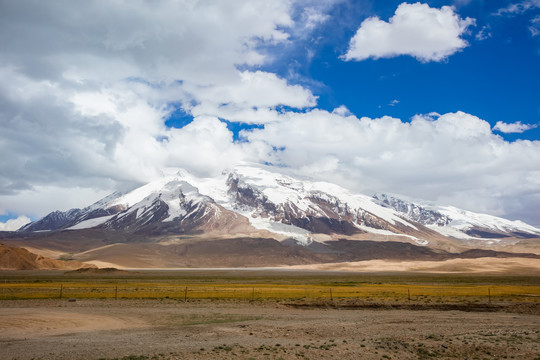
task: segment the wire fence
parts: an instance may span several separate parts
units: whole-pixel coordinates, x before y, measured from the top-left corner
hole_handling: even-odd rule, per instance
[[[85,299],[99,298],[108,299],[149,299],[166,298],[187,301],[200,299],[262,300],[285,300],[314,299],[319,300],[356,299],[364,301],[391,302],[440,303],[459,302],[540,302],[540,286],[487,285],[465,286],[444,285],[440,286],[381,284],[370,284],[359,286],[289,285],[257,284],[191,284],[145,283],[100,284],[83,282],[67,283],[56,282],[52,283],[0,283],[0,300],[21,299],[43,299],[62,298]]]

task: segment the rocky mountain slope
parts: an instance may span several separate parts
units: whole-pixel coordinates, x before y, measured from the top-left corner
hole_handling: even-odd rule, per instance
[[[424,205],[406,201],[394,196],[379,194],[372,197],[352,192],[334,184],[291,177],[263,167],[239,166],[214,178],[199,178],[185,171],[178,171],[124,194],[115,193],[83,209],[74,209],[64,212],[54,212],[21,228],[19,232],[94,229],[119,231],[148,236],[203,234],[230,236],[258,236],[271,237],[279,240],[292,239],[306,246],[315,240],[323,241],[341,238],[369,239],[373,237],[383,237],[387,240],[405,240],[420,245],[443,241],[447,238],[465,240],[490,240],[508,238],[529,238],[540,237],[540,230],[524,223],[447,207]]]
[[[96,268],[96,266],[76,261],[70,261],[58,260],[35,254],[23,248],[10,247],[0,244],[0,270],[70,270],[82,268]]]
[[[539,237],[539,229],[520,221],[513,221],[489,215],[476,213],[460,209],[450,206],[441,206],[430,204],[424,204],[406,201],[398,197],[385,194],[375,194],[374,199],[379,200],[383,206],[387,206],[395,210],[405,218],[411,221],[417,222],[444,235],[465,239],[498,239],[510,237],[521,238],[535,238]]]

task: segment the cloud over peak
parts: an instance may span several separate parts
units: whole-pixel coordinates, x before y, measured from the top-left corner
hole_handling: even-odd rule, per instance
[[[465,35],[476,20],[461,16],[451,7],[433,8],[424,3],[401,4],[390,19],[366,18],[351,41],[346,55],[339,59],[336,51],[347,45],[349,20],[366,11],[360,1],[327,0],[149,1],[56,1],[26,0],[1,2],[0,19],[0,212],[33,217],[58,209],[86,205],[114,190],[123,189],[155,179],[165,167],[184,167],[201,175],[212,175],[241,162],[273,163],[307,175],[336,182],[359,191],[380,190],[444,201],[441,196],[471,210],[507,211],[513,195],[519,201],[530,202],[523,209],[537,209],[540,199],[519,195],[538,190],[539,141],[505,141],[500,132],[525,131],[530,125],[501,123],[492,128],[485,120],[463,112],[410,116],[416,112],[446,109],[470,109],[459,90],[474,87],[475,76],[449,78],[448,83],[425,83],[417,73],[397,77],[401,60],[348,64],[341,62],[406,55],[424,62],[443,60],[467,46]],[[455,61],[444,66],[414,66],[432,79],[453,67],[454,74],[475,71],[462,66],[479,54],[469,51],[463,53],[464,62]],[[435,103],[417,88],[431,89],[442,84],[445,93]],[[394,75],[390,81],[378,81],[371,86],[365,69],[371,67],[377,75]],[[369,104],[382,104],[379,111],[362,118]],[[535,88],[514,89],[517,94],[534,94]],[[387,9],[383,2],[372,2],[375,11]],[[489,29],[486,25],[477,37],[486,38]],[[535,123],[534,116],[515,116]],[[484,47],[496,44],[494,39],[481,43]],[[530,1],[515,9],[524,9],[535,2]],[[66,192],[77,194],[77,198],[63,196]],[[384,116],[383,109],[394,116]]]
[[[247,134],[250,145],[267,151],[260,151],[265,161],[295,169],[304,175],[333,181],[361,192],[380,191],[406,194],[415,197],[457,205],[474,210],[494,213],[505,216],[503,204],[511,202],[537,185],[534,163],[539,160],[540,142],[508,142],[492,132],[488,122],[470,114],[459,111],[454,113],[418,115],[409,122],[387,116],[379,118],[358,117],[338,111],[330,112],[315,109],[304,113],[293,113],[283,114],[280,120],[267,125],[262,129],[255,129]],[[530,203],[528,210],[533,214],[534,202]],[[523,180],[515,183],[516,176]]]
[[[350,42],[348,51],[342,58],[346,61],[360,61],[370,58],[389,58],[404,55],[409,55],[423,62],[440,61],[469,45],[462,37],[468,27],[475,24],[475,20],[470,18],[463,19],[455,13],[453,7],[445,6],[439,9],[433,8],[426,4],[416,3],[412,4],[402,3],[396,10],[394,16],[390,18],[388,22],[382,20],[377,17],[371,17],[364,20]]]

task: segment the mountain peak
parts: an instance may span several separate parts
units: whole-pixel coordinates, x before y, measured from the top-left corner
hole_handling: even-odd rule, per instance
[[[372,197],[350,191],[336,184],[300,178],[278,172],[273,168],[260,166],[240,165],[215,177],[199,177],[183,169],[165,169],[164,176],[129,192],[113,194],[84,209],[73,209],[67,212],[54,212],[39,220],[24,227],[21,231],[99,228],[155,235],[166,234],[200,234],[208,231],[233,236],[232,229],[243,234],[263,234],[283,240],[290,238],[307,245],[315,238],[336,239],[341,237],[360,238],[385,237],[405,240],[424,245],[435,239],[444,238],[470,239],[521,238],[540,236],[540,230],[524,223],[471,212],[447,206],[440,206],[405,200],[398,196],[379,193]]]

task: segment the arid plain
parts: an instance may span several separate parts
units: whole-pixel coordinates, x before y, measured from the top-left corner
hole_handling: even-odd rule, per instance
[[[3,298],[0,302],[0,359],[302,359],[538,359],[540,355],[540,277],[533,275],[395,273],[373,273],[291,270],[244,270],[208,270],[113,272],[14,271],[1,273]],[[51,294],[23,289],[50,289]],[[64,293],[57,294],[59,283]]]

